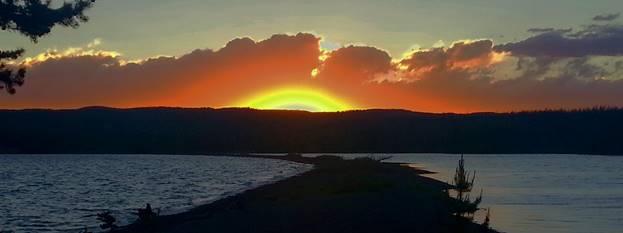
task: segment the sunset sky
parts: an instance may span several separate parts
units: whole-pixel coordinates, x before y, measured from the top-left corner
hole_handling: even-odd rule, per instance
[[[458,1],[410,0],[382,1],[245,1],[231,0],[215,1],[195,0],[175,1],[153,0],[100,0],[86,13],[91,19],[77,29],[56,28],[36,44],[16,33],[0,31],[1,49],[25,48],[27,52],[18,65],[28,67],[26,82],[14,95],[0,92],[0,108],[76,108],[88,106],[133,107],[149,106],[278,108],[329,111],[372,108],[397,108],[430,112],[518,111],[551,108],[577,108],[597,106],[623,106],[623,1],[618,0],[494,1],[488,0]]]

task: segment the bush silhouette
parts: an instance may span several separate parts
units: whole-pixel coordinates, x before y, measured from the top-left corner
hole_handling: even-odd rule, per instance
[[[136,213],[133,214],[138,216],[138,222],[143,224],[148,225],[152,224],[154,220],[159,214],[159,209],[157,213],[152,210],[151,204],[147,203],[145,208],[139,208]]]
[[[110,231],[111,232],[117,228],[118,226],[114,223],[116,222],[116,218],[113,216],[112,216],[110,211],[106,211],[97,214],[97,220],[101,221],[100,228],[106,230],[104,229],[109,229]]]
[[[485,218],[482,224],[481,225],[484,232],[487,232],[490,228],[490,208],[487,208],[487,213]]]

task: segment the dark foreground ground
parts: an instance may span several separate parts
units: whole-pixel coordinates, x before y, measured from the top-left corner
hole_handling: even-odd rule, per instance
[[[445,183],[421,176],[425,171],[420,171],[397,164],[386,164],[369,159],[363,160],[347,161],[331,156],[322,156],[318,158],[306,158],[298,156],[277,156],[268,158],[283,159],[315,165],[315,169],[300,175],[272,184],[264,186],[196,208],[184,213],[159,217],[148,224],[132,224],[115,232],[177,232],[182,233],[205,232],[285,232],[289,233],[300,232],[304,233],[359,232],[493,232],[471,222],[457,220],[452,214],[451,207],[452,201],[444,191],[450,187]]]

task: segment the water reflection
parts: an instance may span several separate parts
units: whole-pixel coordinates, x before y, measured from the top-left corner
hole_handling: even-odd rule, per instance
[[[576,155],[465,155],[467,169],[477,171],[476,186],[474,190],[484,189],[482,207],[492,207],[491,216],[492,226],[501,231],[521,233],[585,233],[589,232],[610,233],[620,233],[623,220],[623,168],[623,157]],[[400,162],[411,163],[424,169],[439,172],[428,176],[447,182],[451,180],[460,155],[434,154],[395,154],[388,162]],[[346,157],[367,156],[347,153]],[[481,220],[485,217],[481,215],[476,218]]]

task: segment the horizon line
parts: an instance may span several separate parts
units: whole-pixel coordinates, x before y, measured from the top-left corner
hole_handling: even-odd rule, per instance
[[[325,113],[343,113],[354,112],[377,111],[396,111],[425,114],[435,114],[439,115],[450,114],[461,115],[484,114],[502,114],[523,113],[546,112],[573,112],[596,111],[618,111],[623,110],[623,107],[615,106],[602,106],[598,105],[590,107],[576,108],[548,108],[527,110],[507,111],[485,111],[463,112],[429,112],[397,108],[371,108],[351,109],[340,111],[315,111],[292,109],[262,109],[247,107],[211,107],[207,106],[201,107],[165,106],[148,106],[126,107],[117,107],[93,105],[94,106],[89,106],[69,108],[17,108],[13,109],[9,108],[5,109],[0,107],[0,111],[73,111],[95,109],[124,110],[157,109],[175,109],[198,110],[213,110],[217,111],[222,110],[245,110],[271,112],[304,112],[313,114],[316,113],[320,114]]]

